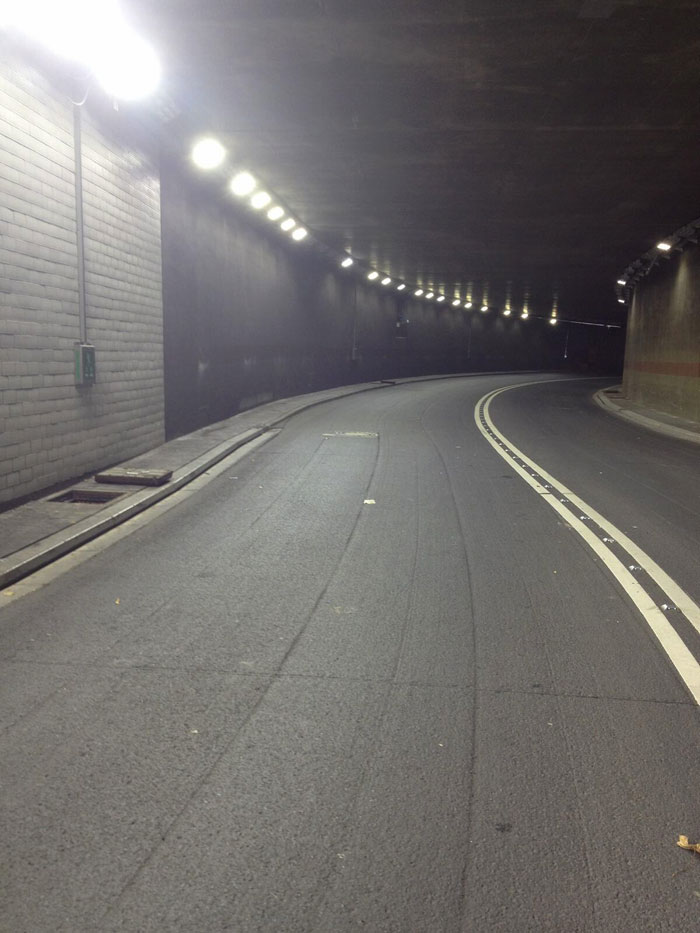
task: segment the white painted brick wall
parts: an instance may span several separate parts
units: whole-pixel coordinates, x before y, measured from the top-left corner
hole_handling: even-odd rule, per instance
[[[73,349],[80,336],[79,324],[72,107],[68,99],[18,59],[0,63],[0,502],[5,502],[134,456],[164,441],[163,384],[163,347],[159,181],[157,169],[148,153],[135,151],[119,140],[118,130],[105,135],[86,107],[83,112],[83,162],[87,317],[87,340],[96,346],[97,384],[90,388],[74,386]]]

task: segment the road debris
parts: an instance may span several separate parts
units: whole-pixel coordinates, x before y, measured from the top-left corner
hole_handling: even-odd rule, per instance
[[[695,853],[700,854],[700,843],[692,844],[689,841],[688,837],[684,835],[679,835],[677,845],[683,849],[695,852]]]

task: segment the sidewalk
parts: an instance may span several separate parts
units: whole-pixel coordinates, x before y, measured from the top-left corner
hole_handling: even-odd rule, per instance
[[[96,482],[94,477],[74,483],[66,490],[51,493],[0,513],[0,590],[127,520],[178,490],[235,450],[284,422],[294,414],[327,401],[396,384],[455,377],[438,376],[376,382],[332,389],[272,402],[175,439],[119,465],[115,470],[168,472],[173,475],[162,485],[140,485],[115,482]],[[608,411],[639,425],[700,444],[700,426],[638,408],[620,395],[620,386],[596,392],[595,400]],[[107,501],[89,501],[96,496]]]
[[[599,391],[593,396],[596,403],[609,412],[617,416],[647,429],[672,437],[693,443],[700,444],[700,424],[661,412],[645,408],[631,401],[622,394],[622,385],[617,385]]]

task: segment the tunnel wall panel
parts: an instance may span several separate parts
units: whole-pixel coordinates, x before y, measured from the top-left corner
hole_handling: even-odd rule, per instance
[[[700,422],[700,248],[694,246],[661,261],[636,287],[630,309],[624,367],[623,390],[625,395],[640,405],[689,421]]]
[[[164,428],[159,180],[153,160],[144,152],[121,113],[103,114],[89,102],[83,109],[83,150],[87,341],[96,347],[97,381],[93,387],[75,385],[74,346],[80,339],[72,105],[68,93],[24,63],[5,57],[0,68],[0,354],[0,502],[8,501],[132,456],[162,441]]]

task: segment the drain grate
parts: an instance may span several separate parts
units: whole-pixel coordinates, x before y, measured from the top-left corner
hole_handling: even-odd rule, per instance
[[[92,503],[97,504],[110,502],[124,494],[121,492],[117,492],[101,490],[83,489],[72,489],[50,499],[51,502],[82,503]]]

